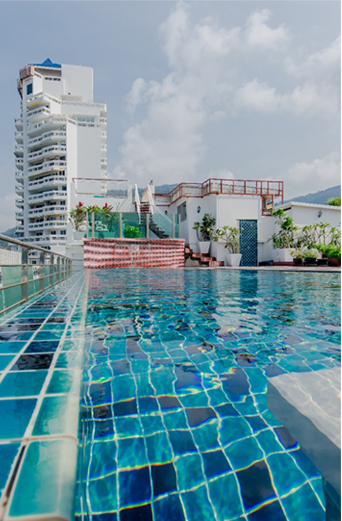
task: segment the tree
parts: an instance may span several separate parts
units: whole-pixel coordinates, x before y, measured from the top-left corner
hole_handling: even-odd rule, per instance
[[[327,205],[336,206],[341,207],[341,198],[335,197],[333,197],[329,199],[324,203]]]

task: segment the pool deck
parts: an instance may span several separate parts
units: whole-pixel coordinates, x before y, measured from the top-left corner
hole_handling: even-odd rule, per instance
[[[83,361],[86,288],[83,273],[71,277],[1,317],[0,326],[0,414],[2,419],[0,426],[0,520],[11,521],[22,519],[26,521],[41,519],[56,519],[72,520],[78,449],[79,408]]]
[[[194,269],[224,270],[242,270],[265,271],[279,271],[300,272],[331,273],[341,273],[341,267],[335,267],[315,266],[311,267],[289,266],[250,266],[244,267],[240,266],[238,267],[224,266],[218,267],[211,267],[201,266]],[[195,268],[193,267],[186,267],[183,269],[190,270]]]

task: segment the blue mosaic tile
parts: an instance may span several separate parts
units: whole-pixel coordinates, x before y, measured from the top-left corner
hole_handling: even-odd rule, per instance
[[[81,372],[77,370],[73,370],[56,370],[54,371],[46,392],[49,394],[54,394],[75,392],[78,393],[80,386]],[[0,393],[1,391],[1,385],[0,387]]]
[[[209,500],[207,490],[204,484],[193,491],[180,494],[185,508],[186,518],[189,521],[196,521],[199,519],[213,519],[214,517],[213,509],[212,505]]]
[[[34,371],[24,372],[8,373],[0,384],[0,398],[11,397],[38,396],[41,390],[48,372],[41,370],[43,371],[32,372]]]
[[[186,454],[176,459],[174,464],[177,472],[177,479],[178,487],[179,491],[183,491],[190,490],[200,485],[204,482],[204,478],[202,470],[202,464],[200,456],[197,454]]]
[[[69,438],[64,439],[30,442],[25,452],[21,469],[9,507],[9,518],[29,515],[34,516],[57,516],[69,520],[73,510],[73,496],[77,448],[76,441]]]
[[[239,470],[248,467],[256,461],[263,459],[263,454],[257,443],[253,437],[247,437],[247,438],[234,442],[224,448],[224,450],[234,470]]]
[[[56,435],[62,435],[77,436],[78,412],[78,396],[72,395],[48,396],[44,398],[32,431],[33,436]]]
[[[153,435],[147,436],[146,441],[148,457],[150,463],[156,464],[169,463],[172,459],[172,454],[171,447],[165,432],[158,432]]]
[[[219,478],[209,481],[209,495],[216,512],[219,519],[231,519],[240,516],[244,513],[242,504],[240,498],[239,487],[236,479],[233,473],[232,473],[218,477]]]
[[[3,354],[10,354],[14,353],[16,354],[20,352],[24,347],[27,343],[24,341],[9,341],[7,342],[0,342],[0,353]]]
[[[12,361],[14,358],[14,356],[8,355],[0,355],[0,371],[2,371],[6,369]]]
[[[137,469],[123,471],[119,471],[119,479],[120,501],[120,508],[136,506],[146,503],[146,502],[151,501],[151,485],[148,465]]]
[[[182,504],[179,498],[178,494],[171,494],[167,496],[162,498],[161,498],[153,503],[153,507],[155,514],[156,518],[161,521],[185,521],[184,512]]]
[[[36,405],[37,400],[28,398],[29,399],[16,399],[0,400],[0,417],[10,419],[10,421],[4,421],[0,422],[0,439],[4,440],[5,439],[21,438],[23,437]]]
[[[20,448],[20,443],[7,443],[5,444],[0,444],[0,459],[1,463],[0,468],[0,496],[4,489],[9,476],[10,472]]]
[[[119,470],[132,469],[138,467],[146,466],[148,463],[145,445],[143,436],[139,437],[129,437],[122,439],[118,439],[118,455],[117,462]]]
[[[310,484],[304,484],[297,493],[293,493],[281,499],[286,516],[289,521],[305,521],[308,519],[315,521],[325,521],[326,517],[324,508],[319,501]]]

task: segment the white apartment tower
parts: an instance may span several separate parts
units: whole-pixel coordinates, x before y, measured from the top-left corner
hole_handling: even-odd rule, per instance
[[[68,213],[75,205],[77,179],[106,179],[106,104],[93,103],[93,70],[89,67],[56,64],[47,59],[43,64],[31,64],[21,69],[18,84],[18,89],[21,99],[21,116],[15,120],[15,127],[16,205],[17,234],[19,239],[65,254],[67,244],[72,243],[72,230],[68,220]]]

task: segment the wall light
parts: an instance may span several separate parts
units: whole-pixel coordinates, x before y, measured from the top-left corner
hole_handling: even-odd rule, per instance
[[[197,213],[200,213],[201,209],[201,208],[199,205],[197,208]]]
[[[318,214],[318,218],[320,218],[323,214],[322,210],[319,210]]]

